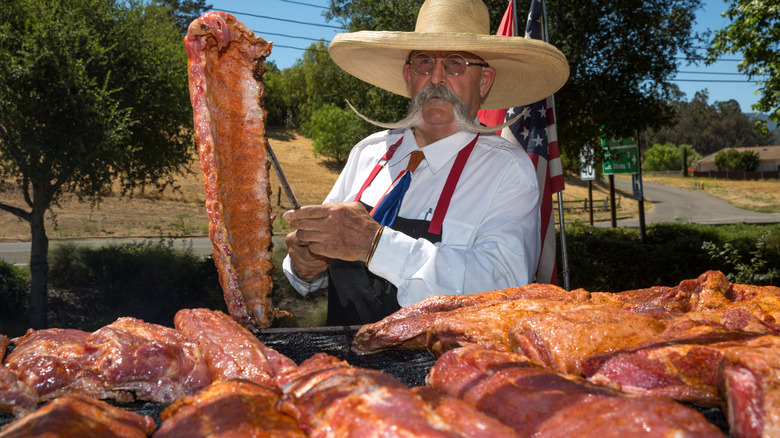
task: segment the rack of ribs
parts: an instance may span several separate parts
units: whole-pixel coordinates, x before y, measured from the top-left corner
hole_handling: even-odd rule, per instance
[[[99,374],[101,380],[107,389],[114,391],[130,391],[136,399],[164,403],[171,402],[183,396],[191,394],[211,383],[211,379],[206,362],[196,344],[174,329],[128,317],[124,317],[95,331],[85,340],[85,350],[91,371]]]
[[[269,326],[275,314],[270,297],[272,286],[271,237],[272,233],[269,174],[270,163],[267,156],[265,130],[266,111],[262,108],[266,92],[262,79],[264,59],[271,53],[272,44],[258,37],[232,16],[223,12],[209,12],[194,20],[189,27],[185,42],[188,59],[189,87],[201,168],[204,174],[209,233],[213,246],[213,256],[230,315],[245,327],[264,328]]]
[[[23,337],[12,339],[15,347],[5,360],[5,368],[17,375],[20,381],[34,390],[41,401],[72,394],[77,394],[95,398],[115,398],[126,401],[132,398],[130,394],[108,390],[97,372],[90,367],[88,357],[85,351],[85,342],[91,333],[80,330],[52,328],[41,330],[29,330]]]
[[[223,436],[269,438],[283,437],[302,438],[306,437],[293,418],[278,411],[275,406],[280,397],[277,391],[246,381],[234,380],[232,381],[216,381],[206,388],[193,395],[179,399],[165,409],[161,414],[162,424],[155,434],[155,438],[180,437],[196,438]]]
[[[9,339],[0,333],[0,412],[10,412],[16,417],[21,417],[33,411],[37,408],[38,396],[36,392],[25,383],[19,380],[16,374],[1,363],[5,357],[6,350],[9,345]]]
[[[670,325],[658,336],[644,342],[609,353],[593,356],[582,361],[582,371],[589,381],[618,388],[625,392],[641,395],[663,396],[705,407],[717,407],[723,404],[722,395],[718,389],[719,366],[725,355],[730,349],[746,347],[752,348],[763,347],[780,348],[780,336],[729,329],[720,324],[705,320],[682,319]]]
[[[134,318],[124,317],[92,333],[71,329],[61,329],[29,330],[25,336],[13,340],[16,346],[6,360],[5,367],[17,375],[21,381],[38,393],[39,402],[68,395],[81,395],[98,399],[112,399],[125,402],[137,399],[165,403],[193,393],[211,382],[207,365],[196,345],[174,329],[144,322]]]
[[[426,349],[428,345],[428,329],[438,320],[458,318],[460,313],[467,311],[473,313],[495,305],[522,300],[539,300],[563,303],[586,303],[590,294],[582,289],[567,291],[554,285],[542,284],[532,284],[521,287],[504,289],[469,295],[451,295],[430,297],[418,303],[404,308],[375,323],[363,325],[358,331],[352,344],[352,350],[358,354],[370,354],[393,348]]]
[[[436,437],[468,437],[467,432],[458,429],[456,423],[450,423],[436,413],[436,409],[427,403],[404,384],[388,374],[373,370],[354,367],[330,355],[318,353],[302,363],[296,371],[285,376],[280,382],[283,392],[278,408],[296,419],[300,427],[311,436],[366,437],[393,436]],[[503,429],[497,428],[494,436],[501,436]],[[489,428],[484,436],[491,436]],[[485,422],[487,428],[493,423]]]
[[[150,417],[127,411],[113,406],[105,402],[83,396],[69,395],[49,402],[35,412],[28,415],[9,424],[0,431],[0,438],[53,437],[71,437],[144,438],[150,436],[156,427],[154,420]]]
[[[291,372],[297,367],[295,362],[259,341],[251,332],[223,313],[206,309],[182,309],[173,317],[176,329],[198,345],[206,360],[212,380],[242,379],[270,387],[276,387],[275,380],[277,376]]]
[[[767,437],[780,436],[780,347],[760,347],[758,348],[735,348],[727,351],[721,364],[719,387],[726,400],[726,411],[731,434],[735,437]]]
[[[665,322],[656,318],[626,310],[600,306],[584,305],[559,312],[539,314],[524,319],[509,330],[509,340],[512,350],[523,354],[535,363],[566,374],[581,375],[581,362],[589,357],[614,351],[649,340],[662,333],[666,326]]]
[[[519,436],[550,437],[574,436],[591,437],[722,437],[721,431],[698,412],[670,400],[628,397],[608,388],[593,385],[579,378],[561,375],[551,370],[537,366],[522,355],[475,346],[452,349],[440,357],[427,376],[426,382],[435,389],[459,398],[514,429]]]

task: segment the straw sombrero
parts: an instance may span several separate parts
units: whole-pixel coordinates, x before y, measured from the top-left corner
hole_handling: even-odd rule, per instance
[[[489,28],[489,13],[482,0],[426,0],[419,10],[415,32],[375,31],[362,31],[335,35],[329,47],[329,53],[334,62],[348,73],[364,81],[399,95],[409,96],[401,71],[409,52],[413,50],[448,51],[467,51],[479,56],[496,69],[496,76],[492,89],[482,104],[481,109],[501,109],[534,103],[551,95],[563,86],[569,75],[569,68],[565,56],[555,47],[540,40],[492,35]]]

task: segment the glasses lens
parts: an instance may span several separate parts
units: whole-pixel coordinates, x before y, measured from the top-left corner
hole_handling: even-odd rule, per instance
[[[429,75],[432,70],[435,63],[434,59],[430,56],[424,53],[422,53],[415,56],[411,61],[411,65],[414,72],[419,75]]]
[[[444,63],[445,71],[451,76],[458,76],[464,73],[467,67],[468,67],[468,63],[465,58],[456,54],[454,54],[447,57]]]

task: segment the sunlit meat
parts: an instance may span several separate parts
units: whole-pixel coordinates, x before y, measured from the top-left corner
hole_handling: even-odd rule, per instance
[[[355,367],[323,353],[318,353],[302,363],[296,371],[285,376],[281,381],[283,393],[279,406],[282,411],[294,417],[301,428],[311,436],[355,437],[363,438],[391,436],[407,437],[464,437],[468,435],[436,413],[434,409],[410,390],[407,386],[388,374],[377,371]]]
[[[38,395],[26,384],[18,379],[17,375],[2,364],[2,360],[5,356],[6,350],[9,344],[8,338],[0,334],[0,412],[9,412],[18,417],[25,415],[34,410],[37,406]]]
[[[182,309],[174,317],[175,327],[189,339],[197,344],[206,359],[211,375],[212,380],[244,379],[271,387],[275,386],[275,376],[287,373],[295,369],[296,365],[292,360],[263,344],[251,333],[222,312],[205,309]]]
[[[427,377],[427,383],[438,390],[459,398],[516,430],[519,436],[528,437],[649,437],[717,437],[722,435],[719,429],[709,422],[698,412],[670,400],[628,397],[608,388],[589,384],[582,379],[562,376],[551,370],[534,365],[523,356],[475,346],[450,350],[439,358]]]
[[[49,402],[35,412],[13,422],[4,427],[0,433],[0,437],[5,438],[49,437],[110,438],[144,438],[152,434],[156,426],[154,421],[151,417],[129,412],[113,406],[105,402],[82,396],[66,396]]]
[[[280,395],[275,391],[250,382],[234,380],[235,381],[216,381],[196,394],[179,399],[164,410],[161,415],[162,423],[154,438],[177,437],[197,438],[202,437],[237,437],[302,438],[306,437],[293,418],[278,411],[275,407]]]
[[[185,42],[188,59],[189,85],[201,168],[204,174],[207,213],[210,221],[209,234],[214,246],[213,255],[229,312],[243,326],[268,327],[274,315],[270,294],[273,286],[271,252],[270,188],[268,177],[270,163],[267,159],[265,129],[266,111],[262,108],[266,92],[262,80],[264,59],[270,54],[272,44],[258,37],[232,16],[223,12],[210,12],[191,22]]]
[[[171,402],[183,396],[192,394],[211,383],[207,364],[196,344],[174,329],[128,317],[124,317],[94,332],[85,340],[85,350],[93,370],[99,374],[107,389],[131,391],[137,399],[159,402]]]
[[[105,385],[99,374],[92,369],[89,357],[85,352],[85,342],[91,333],[73,329],[52,328],[41,330],[29,330],[24,336],[14,339],[15,349],[7,356],[5,366],[19,376],[20,380],[33,389],[38,395],[41,401],[70,394],[81,394],[96,398],[113,398],[128,399],[131,395],[124,393],[116,393],[106,389]]]
[[[746,348],[735,348],[726,352],[721,368],[719,387],[726,400],[728,421],[731,434],[736,438],[769,437],[780,437],[780,344],[768,347]]]
[[[664,322],[652,317],[624,310],[600,306],[586,305],[557,312],[534,315],[522,320],[510,330],[509,337],[512,350],[523,354],[538,364],[549,367],[559,372],[577,375],[581,375],[581,361],[591,356],[612,352],[653,338],[662,332],[666,326]]]
[[[613,352],[588,358],[582,361],[583,374],[591,381],[616,387],[626,392],[642,395],[664,396],[702,406],[719,406],[723,403],[722,395],[718,389],[719,366],[726,352],[734,348],[776,346],[780,345],[780,336],[768,335],[729,329],[717,323],[682,319],[667,327],[661,335],[648,341]]]
[[[478,294],[464,295],[437,296],[426,299],[418,303],[404,308],[375,323],[362,326],[355,337],[352,348],[357,354],[367,354],[394,348],[424,349],[428,348],[428,330],[435,323],[443,319],[457,319],[461,313],[466,312],[471,315],[477,314],[484,309],[514,301],[529,300],[528,307],[540,308],[541,304],[534,301],[554,302],[549,306],[557,307],[566,305],[560,303],[586,303],[590,293],[580,289],[570,292],[553,285],[532,284],[523,287],[503,289]],[[492,329],[485,324],[485,329]]]

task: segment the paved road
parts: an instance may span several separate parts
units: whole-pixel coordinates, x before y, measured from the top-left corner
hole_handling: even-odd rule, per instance
[[[753,212],[739,209],[722,200],[701,192],[644,182],[644,195],[654,206],[653,211],[646,214],[645,225],[661,222],[695,223],[702,224],[752,223],[780,223],[780,214],[776,213],[770,214]],[[29,263],[30,242],[0,242],[0,259],[12,264],[23,265]],[[176,245],[192,245],[193,253],[204,256],[211,255],[212,245],[207,236],[181,239]],[[142,240],[138,239],[98,239],[70,241],[79,244],[94,246],[125,243]],[[618,227],[639,227],[638,217],[617,220]],[[616,187],[631,193],[632,189],[630,179],[615,178]],[[596,226],[607,227],[611,226],[611,220],[596,222]],[[283,236],[275,236],[274,240],[277,245],[283,243]],[[52,240],[49,245],[55,245],[64,241]],[[626,202],[636,202],[631,199]]]
[[[644,182],[643,187],[646,203],[652,202],[653,210],[644,217],[646,225],[661,222],[709,224],[755,223],[780,223],[780,213],[759,213],[737,208],[727,202],[713,196],[697,191],[678,188],[654,183]],[[638,217],[617,219],[617,227],[639,227]],[[615,178],[615,187],[633,193],[631,179]],[[611,226],[611,221],[607,220],[594,225],[605,227]],[[632,198],[625,202],[636,202]]]
[[[0,259],[18,266],[23,266],[29,263],[30,242],[0,242]],[[105,245],[120,244],[149,241],[157,242],[160,238],[128,238],[102,239],[64,240],[50,239],[50,248],[57,244],[71,243],[93,247],[97,247]],[[202,256],[211,256],[213,247],[211,241],[207,236],[197,236],[174,240],[174,248],[184,248],[190,246],[194,254]],[[274,236],[273,241],[275,245],[280,245],[284,243],[284,236]]]

